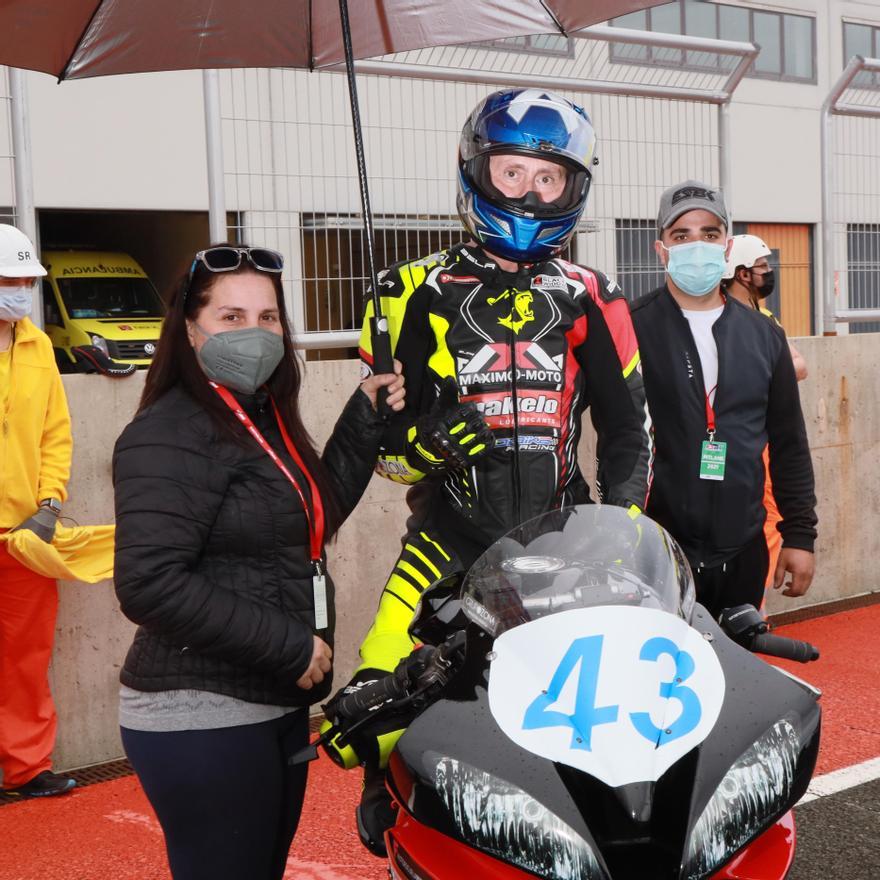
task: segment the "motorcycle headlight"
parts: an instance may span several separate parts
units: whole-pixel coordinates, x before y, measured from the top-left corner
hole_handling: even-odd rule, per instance
[[[723,779],[691,832],[683,877],[687,880],[699,880],[721,865],[752,838],[775,815],[784,807],[792,790],[801,743],[797,732],[788,720],[782,719],[758,739],[733,765]]]
[[[102,351],[105,355],[109,356],[109,350],[107,342],[105,338],[96,334],[91,334],[90,337],[92,345]]]
[[[575,831],[525,791],[486,772],[449,757],[442,757],[435,768],[435,788],[463,838],[471,845],[550,880],[605,880],[606,876],[589,844]]]

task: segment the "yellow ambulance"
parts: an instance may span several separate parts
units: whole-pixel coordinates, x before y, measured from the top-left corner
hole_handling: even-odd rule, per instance
[[[115,365],[132,365],[146,369],[151,362],[160,334],[165,308],[154,286],[140,265],[130,256],[121,252],[78,250],[49,250],[43,252],[41,259],[49,274],[43,279],[44,328],[53,343],[58,364],[62,372],[94,371],[94,357],[82,357],[90,353],[106,356]]]

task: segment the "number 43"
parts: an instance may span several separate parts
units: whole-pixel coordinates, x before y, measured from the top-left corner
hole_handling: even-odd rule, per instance
[[[596,697],[604,636],[597,635],[576,639],[571,645],[558,666],[547,689],[528,706],[523,719],[523,730],[563,726],[572,728],[571,748],[590,751],[593,727],[618,721],[619,705],[596,706]],[[682,683],[694,673],[695,665],[690,654],[679,649],[669,638],[656,637],[644,642],[638,658],[643,661],[656,662],[663,655],[671,656],[675,663],[675,673],[672,681],[660,683],[659,694],[662,698],[678,700],[682,708],[680,715],[669,727],[659,728],[651,720],[649,713],[645,711],[629,713],[629,719],[636,731],[647,740],[659,747],[692,731],[699,723],[702,713],[700,701],[695,692]],[[558,700],[564,686],[579,665],[574,711],[571,715],[548,708]]]

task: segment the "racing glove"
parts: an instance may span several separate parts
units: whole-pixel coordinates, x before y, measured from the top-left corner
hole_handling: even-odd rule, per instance
[[[428,412],[420,417],[409,430],[407,437],[406,458],[410,466],[424,473],[429,474],[448,469],[466,469],[481,456],[489,452],[494,447],[494,435],[482,416],[473,404],[459,403],[457,383],[453,377],[446,377],[443,381],[438,397]]]
[[[370,711],[376,718],[359,725],[352,735],[347,732],[362,718],[348,718],[340,715],[336,709],[340,699],[386,676],[393,676],[398,679],[402,689],[408,689],[424,670],[432,651],[418,648],[401,660],[393,673],[367,667],[355,673],[348,685],[339,690],[329,702],[323,706],[326,718],[321,727],[321,734],[334,725],[339,728],[339,733],[325,745],[326,752],[334,761],[345,769],[350,769],[361,764],[375,768],[385,768],[391,752],[408,725],[416,716],[419,710],[409,705],[392,710],[381,704]]]
[[[30,517],[14,528],[13,531],[20,529],[27,529],[33,532],[39,538],[46,543],[51,543],[54,537],[58,516],[60,512],[60,505],[57,501],[48,499],[41,502],[37,511]]]

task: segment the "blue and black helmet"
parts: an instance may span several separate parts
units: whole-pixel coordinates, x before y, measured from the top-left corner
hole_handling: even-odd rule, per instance
[[[474,109],[464,126],[460,140],[457,209],[467,231],[491,253],[516,262],[535,262],[551,257],[563,249],[572,236],[585,206],[591,182],[596,143],[596,137],[590,118],[584,110],[561,96],[538,89],[518,89],[493,92]],[[566,187],[562,195],[553,202],[542,202],[532,192],[521,198],[508,198],[492,184],[489,172],[489,156],[511,153],[549,159],[564,166],[567,172]]]

